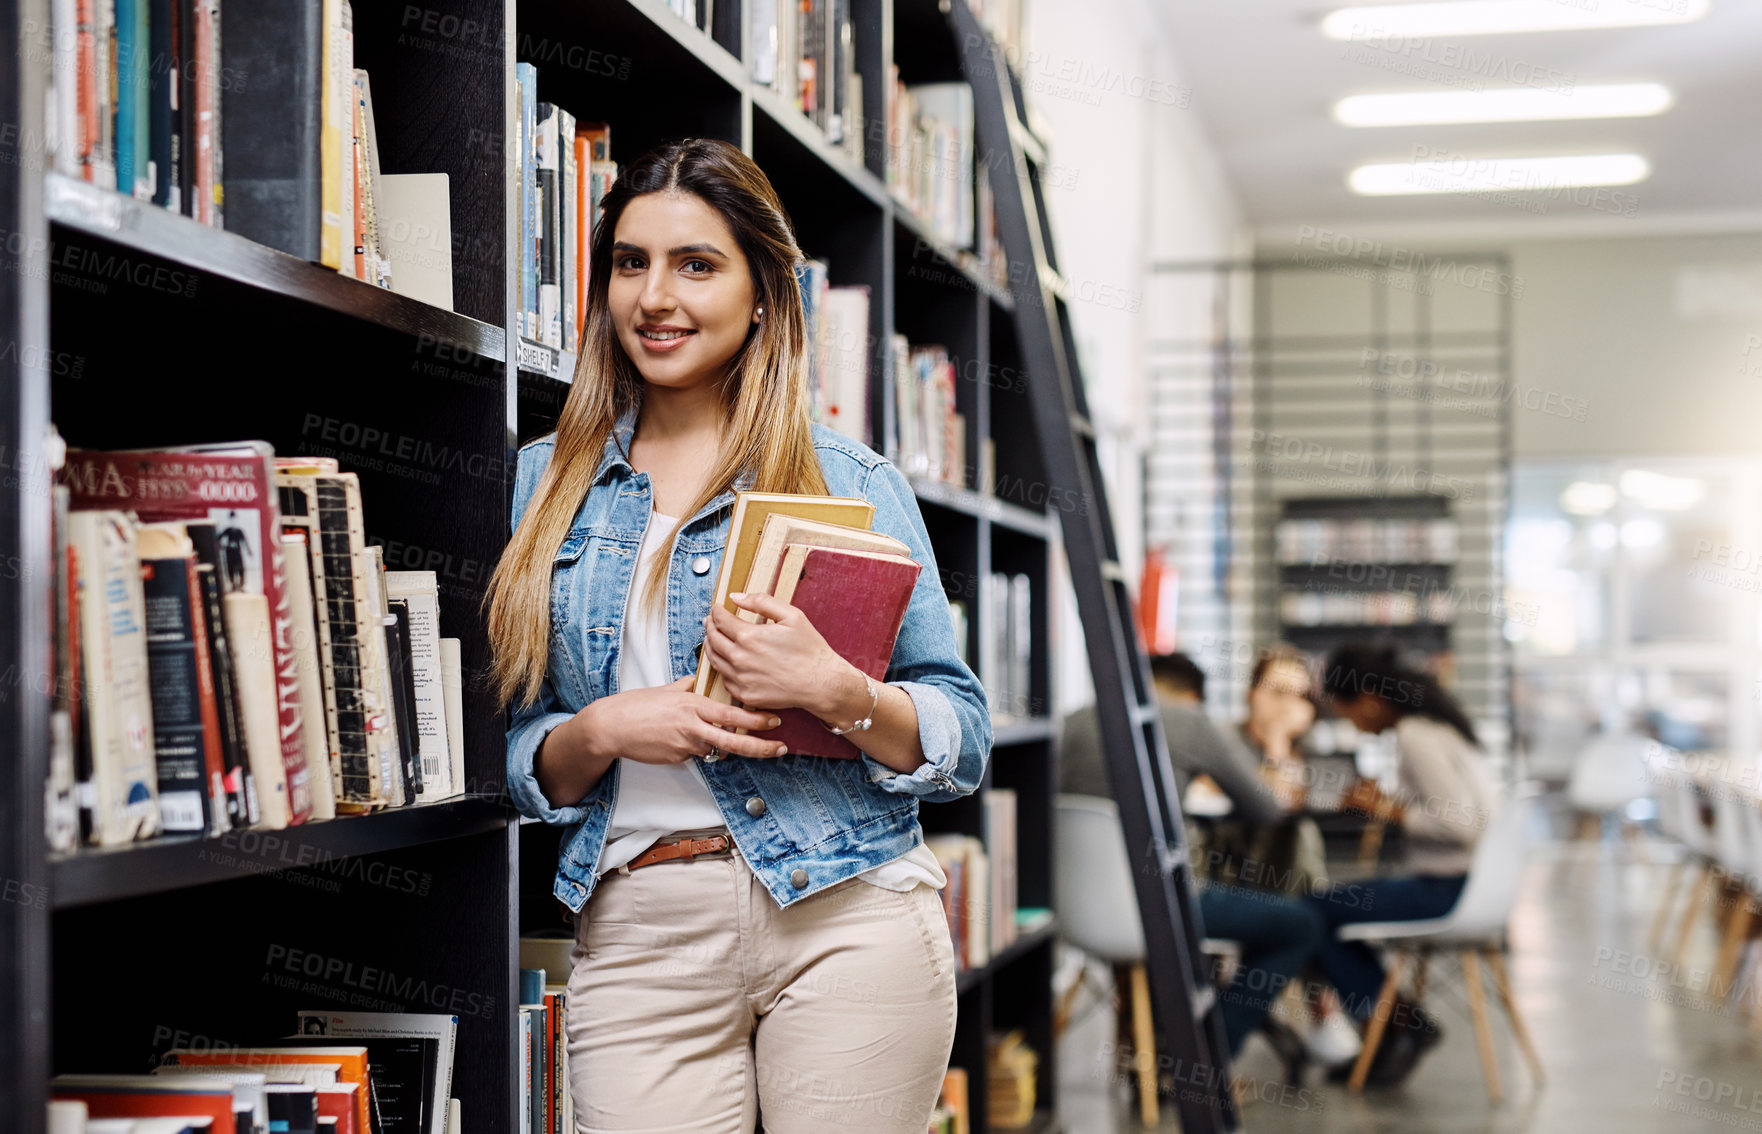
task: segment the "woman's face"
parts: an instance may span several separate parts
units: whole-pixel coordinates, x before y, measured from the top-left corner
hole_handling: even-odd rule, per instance
[[[631,199],[617,222],[607,301],[620,344],[647,383],[681,389],[719,380],[756,320],[755,294],[748,263],[723,217],[695,194],[657,191]]]
[[[1337,713],[1351,722],[1358,731],[1374,734],[1382,732],[1395,722],[1395,715],[1387,701],[1371,693],[1359,692],[1348,698],[1332,697],[1333,705]]]
[[[1305,731],[1313,720],[1313,707],[1307,699],[1310,688],[1310,678],[1307,668],[1300,662],[1292,659],[1272,662],[1265,668],[1260,680],[1250,691],[1248,696],[1250,720],[1261,733],[1280,732],[1294,737]]]

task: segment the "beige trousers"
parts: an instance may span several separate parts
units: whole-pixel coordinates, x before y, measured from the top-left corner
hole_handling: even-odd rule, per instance
[[[762,1107],[764,1134],[922,1134],[940,1091],[955,1031],[956,997],[952,943],[938,892],[925,885],[900,893],[853,878],[780,910],[738,854],[731,857],[660,863],[602,877],[579,920],[565,1017],[577,1134],[752,1134]]]

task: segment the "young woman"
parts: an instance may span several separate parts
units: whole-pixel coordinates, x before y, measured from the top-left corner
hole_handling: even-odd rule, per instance
[[[847,1129],[922,1134],[952,1047],[956,1003],[952,944],[937,891],[947,881],[923,843],[917,807],[977,790],[993,736],[982,686],[957,653],[945,595],[914,494],[894,464],[809,418],[804,321],[794,267],[803,259],[780,201],[762,172],[735,147],[698,138],[663,145],[621,170],[593,234],[587,313],[579,365],[555,432],[520,449],[513,503],[513,536],[491,582],[489,624],[498,694],[516,707],[507,740],[510,794],[523,814],[567,828],[553,892],[577,917],[566,1024],[578,1132],[675,1130],[723,1134],[750,1133],[760,1108],[769,1134]],[[796,607],[756,594],[732,598],[769,622],[749,623],[712,604],[736,490],[862,496],[875,504],[873,528],[903,540],[922,567],[883,684],[838,657]],[[766,730],[783,707],[803,707],[862,750],[856,760],[787,755],[776,742],[732,729]],[[692,692],[701,643],[742,709]]]
[[[1346,644],[1329,655],[1321,685],[1338,712],[1364,733],[1395,732],[1399,788],[1393,797],[1383,795],[1371,781],[1360,781],[1344,806],[1386,816],[1402,826],[1407,842],[1407,876],[1367,880],[1316,899],[1330,930],[1349,923],[1431,919],[1448,913],[1461,894],[1476,844],[1498,806],[1498,791],[1470,720],[1452,696],[1430,675],[1401,663],[1393,648]],[[1331,941],[1318,960],[1350,1012],[1361,1021],[1370,1019],[1386,975],[1374,951],[1362,943]],[[1401,1080],[1439,1035],[1436,1025],[1414,1005],[1398,1003],[1367,1081],[1385,1085]]]

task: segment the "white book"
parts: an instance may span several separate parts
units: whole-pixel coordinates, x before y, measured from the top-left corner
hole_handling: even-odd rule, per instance
[[[1010,650],[1007,663],[1010,671],[1009,686],[1012,699],[1011,712],[1022,717],[1032,716],[1033,708],[1030,703],[1030,660],[1032,648],[1032,614],[1030,577],[1025,573],[1018,573],[1011,577],[1009,586]]]
[[[439,639],[439,654],[446,729],[447,729],[452,786],[455,793],[463,793],[466,789],[463,752],[464,746],[462,668],[461,639],[444,637]]]
[[[90,798],[96,843],[107,847],[158,835],[161,829],[146,646],[145,612],[135,524],[130,513],[111,510],[72,511],[69,516],[69,541],[78,567],[82,664],[81,687],[86,704],[92,756],[92,781],[81,791]]]
[[[84,1100],[51,1100],[48,1104],[46,1134],[86,1134],[91,1128],[88,1121],[88,1109]]]
[[[752,53],[752,80],[760,85],[775,86],[777,77],[779,42],[778,15],[778,0],[748,0],[750,34],[749,42]]]
[[[449,201],[449,176],[445,173],[381,174],[375,198],[381,254],[388,259],[390,290],[449,311],[453,310],[453,285]]]
[[[422,772],[422,786],[419,797],[424,802],[454,795],[442,683],[439,626],[438,582],[434,571],[399,571],[386,573],[387,596],[407,601],[419,756]]]
[[[369,733],[377,747],[381,781],[390,804],[400,806],[410,802],[405,792],[394,702],[396,691],[392,683],[385,629],[392,617],[385,602],[383,552],[382,545],[365,545],[358,553],[366,610],[363,637],[368,643],[369,655],[365,661],[373,680],[376,708],[370,718]]]
[[[299,1033],[351,1039],[390,1037],[407,1038],[431,1038],[437,1040],[437,1061],[428,1112],[431,1117],[428,1134],[445,1134],[445,1120],[453,1077],[458,1021],[457,1015],[434,1013],[342,1012],[318,1009],[314,1010],[298,1010]],[[310,1029],[314,1022],[323,1030],[315,1033]]]
[[[463,1134],[460,1103],[458,1099],[449,1099],[447,1127],[447,1134]],[[573,1125],[563,1127],[566,1130],[573,1130]]]
[[[335,818],[336,797],[331,764],[327,730],[317,726],[326,714],[309,546],[306,536],[283,534],[282,539],[285,569],[284,582],[290,608],[290,642],[296,663],[298,694],[302,714],[306,764],[309,772],[312,803],[310,820],[321,821]]]
[[[261,829],[287,828],[291,817],[287,780],[280,747],[279,713],[268,598],[259,594],[235,592],[222,596],[223,616],[235,667],[235,689],[241,714],[248,765],[257,796]]]
[[[200,1076],[226,1079],[232,1083],[234,1102],[233,1107],[235,1114],[248,1111],[256,1128],[268,1130],[265,1090],[270,1078],[260,1069],[246,1069],[242,1067],[222,1067],[167,1065],[153,1068],[151,1073],[156,1076]]]
[[[828,363],[824,383],[830,425],[843,434],[865,445],[869,443],[868,399],[870,386],[869,363],[869,323],[870,297],[868,287],[829,287],[822,299],[822,334],[828,347]]]
[[[559,156],[560,135],[556,106],[540,101],[536,134],[536,163],[539,191],[539,246],[542,256],[539,266],[539,309],[538,338],[543,344],[558,349],[562,348],[561,293],[558,274],[561,209],[558,190],[561,167]]]

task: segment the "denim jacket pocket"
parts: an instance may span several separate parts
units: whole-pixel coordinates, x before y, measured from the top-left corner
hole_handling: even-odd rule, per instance
[[[587,529],[577,529],[569,533],[554,556],[551,592],[550,629],[551,646],[550,655],[553,675],[560,673],[569,686],[567,690],[559,690],[567,703],[580,705],[585,702],[586,691],[580,661],[571,648],[571,618],[577,601],[576,596],[585,592],[585,580],[579,577],[579,572],[586,569],[582,563],[584,550],[589,542]]]

